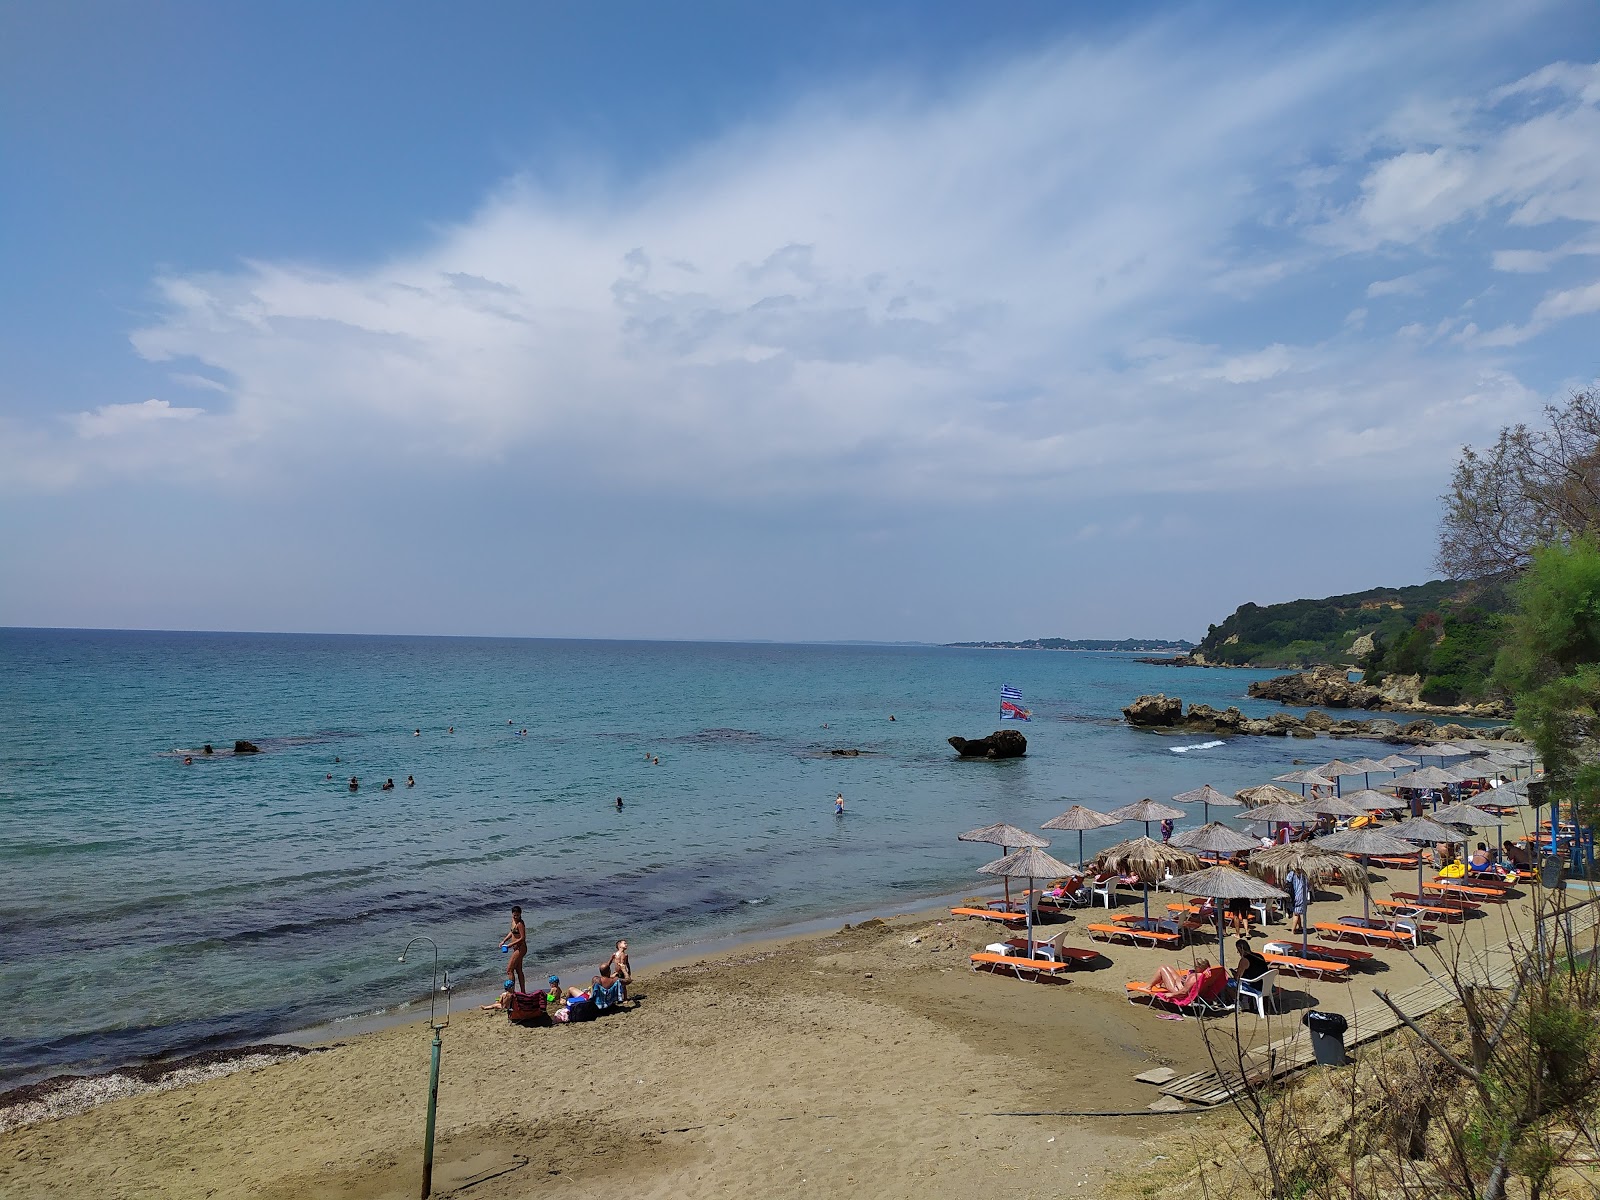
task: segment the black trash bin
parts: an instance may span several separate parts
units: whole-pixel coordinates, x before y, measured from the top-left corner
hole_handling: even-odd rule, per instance
[[[1315,1061],[1322,1065],[1345,1065],[1349,1061],[1345,1050],[1343,1036],[1348,1028],[1348,1022],[1342,1014],[1313,1010],[1305,1014],[1303,1021],[1309,1031]]]

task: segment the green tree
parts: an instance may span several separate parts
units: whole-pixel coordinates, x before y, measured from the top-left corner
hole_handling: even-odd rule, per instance
[[[1596,766],[1596,742],[1600,735],[1600,546],[1587,534],[1565,546],[1557,544],[1534,550],[1527,571],[1514,587],[1518,607],[1506,621],[1507,636],[1494,667],[1496,683],[1515,697],[1516,723],[1535,745],[1544,761],[1550,787],[1556,798],[1576,801],[1588,821],[1600,814],[1600,766]]]

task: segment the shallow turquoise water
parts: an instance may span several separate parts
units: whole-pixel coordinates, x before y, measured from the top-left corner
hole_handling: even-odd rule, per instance
[[[1298,755],[1322,762],[1331,743],[1248,738],[1174,754],[1207,738],[1168,738],[1123,728],[1118,709],[1137,693],[1159,690],[1262,714],[1277,707],[1242,698],[1253,671],[1174,671],[1114,655],[911,648],[0,630],[0,988],[10,1013],[0,1040],[0,1077],[89,1069],[179,1048],[251,1039],[412,999],[427,980],[395,957],[413,933],[435,937],[454,978],[485,984],[498,977],[508,906],[520,902],[530,922],[530,976],[547,964],[600,961],[618,935],[644,951],[983,884],[990,848],[956,842],[961,830],[1002,819],[1032,829],[1074,801],[1102,809],[1211,782],[1226,791],[1266,780]],[[1035,713],[1025,760],[960,762],[944,738],[995,730],[1001,683],[1018,685]],[[238,739],[261,742],[266,754],[183,763],[173,750]],[[1090,850],[1142,831],[1119,825],[1087,840]],[[1076,835],[1063,836],[1057,856],[1076,859]],[[831,799],[842,790],[849,813],[835,819]],[[861,748],[861,758],[833,758],[832,747]]]

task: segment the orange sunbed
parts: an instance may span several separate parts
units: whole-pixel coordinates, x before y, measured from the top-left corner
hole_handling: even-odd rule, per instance
[[[1054,948],[1061,958],[1067,961],[1069,965],[1083,964],[1097,960],[1102,957],[1099,952],[1087,948],[1058,945]],[[1009,938],[1005,944],[1020,952],[1026,951],[1026,940],[1018,938]],[[1035,946],[1046,944],[1036,940]]]
[[[1506,890],[1459,883],[1452,880],[1434,880],[1423,883],[1423,891],[1448,896],[1465,896],[1491,902],[1504,903],[1507,898]]]
[[[1416,855],[1397,855],[1393,856],[1370,856],[1368,862],[1395,869],[1413,869],[1417,867],[1420,857]],[[1352,856],[1359,859],[1359,855]]]
[[[1265,953],[1261,956],[1269,963],[1289,973],[1327,979],[1342,979],[1348,976],[1349,964],[1343,962],[1315,959],[1277,953]]]
[[[1096,940],[1113,940],[1119,938],[1125,938],[1135,942],[1147,942],[1153,946],[1160,945],[1179,945],[1182,939],[1180,934],[1166,931],[1138,929],[1128,925],[1106,924],[1092,924],[1086,927],[1089,935]]]
[[[1371,945],[1386,945],[1414,949],[1417,943],[1409,931],[1328,923],[1316,923],[1314,927],[1322,937],[1333,940],[1349,940]]]
[[[981,952],[970,955],[973,970],[988,969],[997,973],[1008,969],[1020,979],[1032,978],[1041,982],[1047,979],[1056,980],[1060,974],[1068,969],[1068,962],[1037,958],[1033,959],[988,952]]]
[[[1403,916],[1413,914],[1451,923],[1463,921],[1471,910],[1446,904],[1435,905],[1423,900],[1397,898],[1393,899],[1381,898],[1374,901],[1376,906],[1388,912]]]
[[[1010,912],[999,910],[981,909],[965,907],[950,908],[952,916],[969,916],[1008,924],[1019,923],[1025,924],[1027,920],[1027,914]]]

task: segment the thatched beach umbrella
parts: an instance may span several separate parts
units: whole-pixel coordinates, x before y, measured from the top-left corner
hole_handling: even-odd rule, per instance
[[[1364,872],[1370,872],[1368,858],[1372,855],[1405,855],[1413,852],[1414,847],[1409,843],[1378,829],[1363,829],[1359,830],[1343,830],[1315,839],[1313,844],[1321,848],[1345,854],[1354,853],[1361,855],[1361,865]],[[1363,889],[1363,918],[1370,917],[1370,889]]]
[[[1079,835],[1079,870],[1083,869],[1084,858],[1083,835],[1086,830],[1103,828],[1119,823],[1118,819],[1087,808],[1081,805],[1074,804],[1061,814],[1044,823],[1042,828],[1052,830],[1077,831]]]
[[[1029,902],[1026,906],[1027,918],[1027,958],[1033,958],[1033,881],[1039,878],[1052,878],[1069,873],[1071,868],[1035,846],[1028,846],[980,868],[978,872],[1005,878],[1008,886],[1009,878],[1027,878],[1029,882]]]
[[[959,840],[997,845],[1002,848],[1003,853],[1009,853],[1012,848],[1045,847],[1049,845],[1049,841],[1022,829],[1002,822],[998,822],[957,835]],[[1005,882],[1005,899],[1008,912],[1010,908],[1009,876]]]
[[[1242,802],[1219,791],[1208,783],[1198,788],[1189,790],[1172,797],[1173,801],[1180,804],[1199,802],[1203,804],[1203,822],[1209,823],[1209,806],[1214,805],[1228,807],[1238,807]]]
[[[1370,787],[1370,781],[1368,777],[1372,771],[1385,771],[1390,769],[1383,762],[1366,757],[1350,760],[1348,765],[1353,769],[1359,769],[1363,775],[1363,788]]]
[[[1336,793],[1340,790],[1339,779],[1344,776],[1366,773],[1360,766],[1335,759],[1317,768],[1313,768],[1313,772],[1325,780],[1331,780],[1335,783]]]
[[[1456,802],[1441,807],[1432,814],[1432,819],[1438,822],[1475,829],[1479,829],[1493,824],[1496,828],[1496,837],[1495,844],[1497,851],[1501,845],[1500,828],[1503,823],[1502,819],[1498,816],[1463,802]],[[1464,848],[1469,838],[1462,838]]]
[[[1380,760],[1384,769],[1394,772],[1419,767],[1420,762],[1394,753]]]
[[[1119,843],[1101,852],[1094,864],[1104,872],[1138,877],[1144,889],[1144,914],[1147,921],[1149,917],[1149,885],[1163,879],[1168,872],[1181,873],[1197,871],[1202,865],[1196,855],[1185,849],[1160,842],[1144,836]]]
[[[1358,804],[1340,795],[1308,799],[1303,806],[1317,815],[1339,818],[1346,818],[1364,815],[1366,810]]]
[[[1308,824],[1316,821],[1316,814],[1311,810],[1309,801],[1304,804],[1270,803],[1250,808],[1243,815],[1243,819],[1252,823],[1285,824]]]
[[[1315,843],[1293,843],[1258,850],[1250,856],[1250,870],[1257,875],[1270,874],[1282,881],[1290,870],[1297,870],[1306,878],[1308,889],[1308,905],[1317,882],[1333,883],[1349,891],[1358,886],[1367,888],[1368,874],[1363,867],[1340,854],[1321,847]],[[1302,926],[1302,953],[1308,945],[1310,921],[1309,910]]]
[[[1201,852],[1230,854],[1259,848],[1257,841],[1219,822],[1212,822],[1196,829],[1184,831],[1173,838],[1170,844],[1185,849]]]
[[[1146,798],[1111,811],[1108,815],[1120,821],[1136,821],[1144,824],[1146,837],[1149,837],[1149,827],[1152,822],[1170,819],[1174,820],[1186,815],[1184,810]]]
[[[1344,802],[1360,806],[1364,813],[1374,809],[1389,810],[1395,808],[1398,803],[1395,797],[1373,789],[1362,789],[1341,798]]]
[[[1307,785],[1320,785],[1326,782],[1326,778],[1318,774],[1313,770],[1308,769],[1296,771],[1273,777],[1275,782],[1298,784],[1301,788],[1301,795],[1305,796]]]
[[[1171,890],[1194,896],[1206,897],[1214,901],[1280,899],[1286,895],[1281,890],[1245,872],[1231,866],[1212,866],[1199,871],[1179,876],[1166,882]],[[1225,940],[1223,907],[1219,902],[1216,906],[1217,931],[1219,951]]]
[[[1386,832],[1395,837],[1417,844],[1450,843],[1460,838],[1459,832],[1428,818],[1413,817],[1389,828]],[[1422,893],[1423,859],[1419,852],[1418,861],[1417,891],[1419,898]]]
[[[1442,787],[1459,781],[1457,777],[1441,767],[1424,767],[1406,774],[1399,775],[1392,779],[1389,786],[1417,789]]]
[[[1298,805],[1305,798],[1269,782],[1255,787],[1243,789],[1236,793],[1236,797],[1248,808],[1255,808],[1263,805],[1276,803]]]

